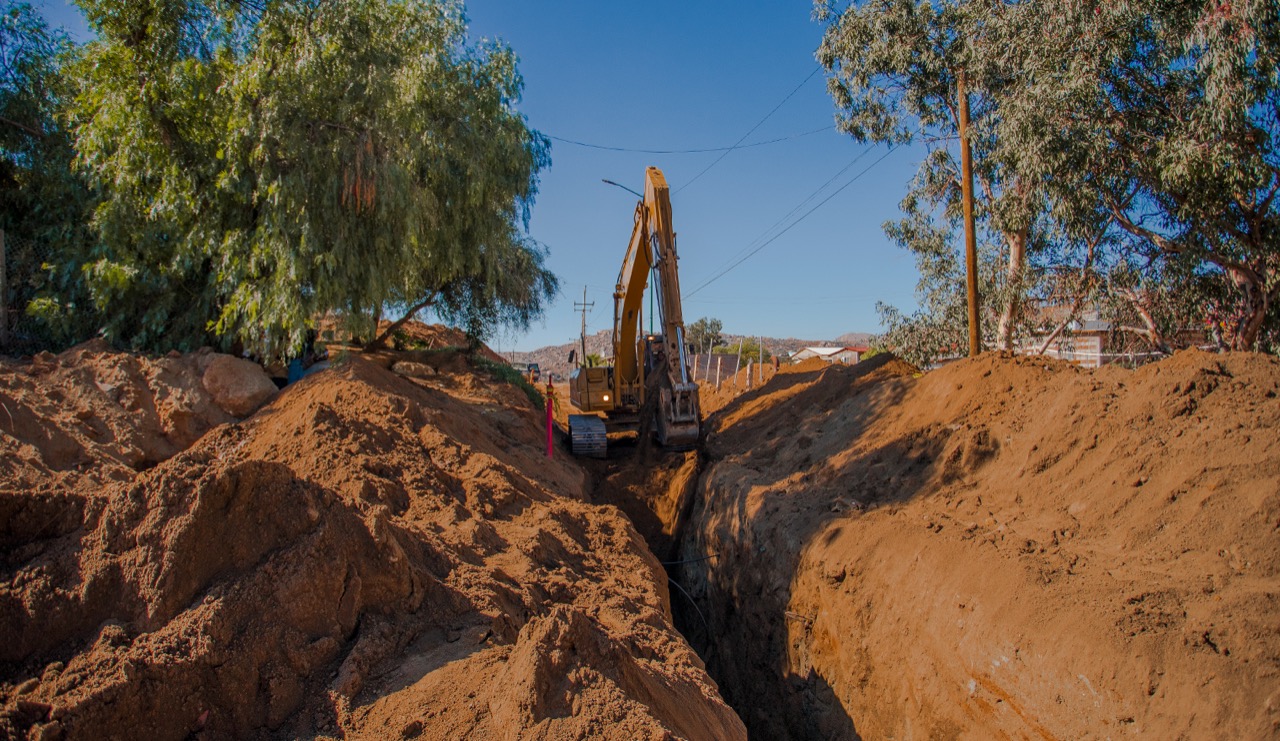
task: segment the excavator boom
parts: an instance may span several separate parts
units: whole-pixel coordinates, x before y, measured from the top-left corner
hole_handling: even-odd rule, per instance
[[[681,306],[675,237],[671,219],[670,191],[662,172],[654,166],[647,169],[644,198],[636,207],[633,229],[614,291],[613,365],[608,369],[577,368],[571,377],[571,402],[585,412],[603,412],[616,426],[637,425],[642,414],[654,413],[659,442],[668,447],[688,449],[695,445],[701,432],[697,385],[690,378]],[[655,277],[654,293],[662,329],[661,335],[641,335],[643,299],[650,275]],[[581,437],[585,453],[603,455],[601,424],[578,418],[579,435],[574,437],[575,451]],[[575,415],[569,420],[573,436],[575,418],[586,415]]]

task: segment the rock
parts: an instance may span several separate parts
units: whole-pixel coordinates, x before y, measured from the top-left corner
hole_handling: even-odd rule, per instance
[[[410,377],[425,377],[434,375],[437,373],[436,369],[427,364],[409,361],[401,361],[395,363],[392,367],[392,371],[400,375]]]
[[[207,346],[203,346],[190,355],[195,363],[198,371],[203,374],[208,368],[213,359],[220,355],[211,347]]]
[[[262,367],[250,361],[222,354],[214,354],[202,377],[203,386],[211,395],[218,406],[231,415],[238,417],[247,417],[276,395],[278,390]]]

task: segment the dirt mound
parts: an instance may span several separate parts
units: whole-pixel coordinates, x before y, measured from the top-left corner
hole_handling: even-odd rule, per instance
[[[447,348],[468,348],[470,341],[465,332],[457,328],[436,324],[426,324],[416,321],[408,321],[397,329],[389,343],[397,345],[399,349],[416,349],[435,350]],[[482,343],[479,349],[480,355],[495,362],[505,363],[507,360]],[[379,333],[384,332],[391,322],[384,321],[379,323]]]
[[[55,355],[43,352],[28,361],[0,360],[0,484],[0,550],[5,564],[29,554],[40,542],[78,529],[87,500],[99,498],[106,486],[131,481],[134,476],[185,449],[212,428],[235,419],[217,405],[201,381],[210,362],[222,356],[206,351],[183,357],[146,358],[112,351],[98,340]]]
[[[719,387],[712,381],[699,380],[699,403],[704,419],[728,405],[736,399],[767,382],[776,374],[772,363],[766,363],[761,366],[753,363],[749,368],[744,361],[741,369],[734,375],[721,379]],[[782,365],[780,369],[788,366]]]
[[[771,738],[954,737],[1076,738],[1127,735],[1158,738],[1262,738],[1280,732],[1280,635],[1275,630],[1280,584],[1280,362],[1268,356],[1188,352],[1136,371],[1111,368],[1091,372],[1054,361],[987,354],[916,378],[913,369],[886,358],[777,377],[763,389],[738,397],[709,421],[708,460],[676,578],[696,595],[709,625],[690,615],[689,635],[754,735]]]
[[[287,737],[326,735],[377,738],[744,738],[741,724],[720,699],[697,658],[671,626],[665,573],[618,510],[587,504],[582,472],[572,462],[543,458],[539,414],[520,391],[477,374],[443,369],[413,381],[358,358],[291,386],[249,420],[210,431],[183,452],[180,424],[128,427],[157,448],[135,455],[119,431],[106,443],[59,432],[75,424],[59,411],[32,418],[24,448],[3,457],[7,491],[60,472],[14,510],[58,514],[54,529],[7,527],[0,616],[6,638],[0,645],[0,737]],[[59,358],[65,377],[93,376],[100,366],[177,374],[189,357],[148,361],[96,351],[88,369]],[[85,452],[75,454],[66,442],[35,444],[63,433]],[[80,469],[57,471],[48,461],[56,459]],[[199,388],[196,374],[174,388]]]

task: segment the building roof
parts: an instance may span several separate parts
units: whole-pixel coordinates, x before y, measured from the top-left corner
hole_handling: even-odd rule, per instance
[[[852,352],[863,353],[867,352],[868,348],[861,346],[847,346],[843,347],[805,347],[801,352],[807,351],[812,353],[817,356],[826,357],[838,354],[844,352]]]

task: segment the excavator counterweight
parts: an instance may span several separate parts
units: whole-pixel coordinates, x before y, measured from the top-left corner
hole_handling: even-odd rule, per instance
[[[693,449],[700,435],[700,415],[697,384],[691,379],[684,333],[674,231],[671,222],[670,190],[660,169],[648,167],[643,200],[637,204],[633,229],[614,292],[613,362],[603,367],[578,366],[570,376],[570,401],[587,415],[570,415],[570,432],[575,453],[602,457],[605,452],[602,430],[643,429],[651,419],[660,444],[675,449]],[[651,273],[655,278],[656,317],[663,328],[660,334],[641,335],[644,293]]]

